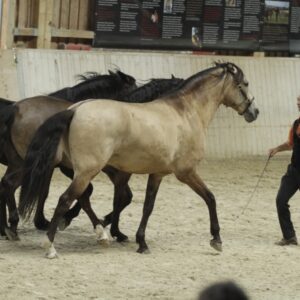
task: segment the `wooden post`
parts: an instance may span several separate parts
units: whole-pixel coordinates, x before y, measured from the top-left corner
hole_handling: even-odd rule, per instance
[[[16,0],[3,0],[2,3],[2,16],[1,37],[1,48],[4,49],[11,49],[13,45],[14,40],[14,36],[13,32],[15,27],[15,19],[16,11],[15,13],[16,7]]]
[[[80,0],[79,16],[78,27],[79,30],[86,30],[90,29],[88,27],[89,9],[89,5],[90,5],[89,1],[84,0]]]
[[[38,31],[37,48],[50,48],[51,46],[51,29],[52,25],[53,7],[53,0],[40,0],[39,3],[39,14],[38,27]]]

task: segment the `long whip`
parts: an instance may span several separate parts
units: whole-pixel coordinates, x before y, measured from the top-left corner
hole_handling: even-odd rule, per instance
[[[241,217],[244,213],[245,211],[248,207],[255,193],[256,192],[260,182],[263,176],[266,169],[271,158],[271,155],[269,155],[267,159],[264,167],[257,181],[256,185],[253,190],[245,206],[244,206],[242,211],[240,215],[238,215],[234,221],[235,221]]]

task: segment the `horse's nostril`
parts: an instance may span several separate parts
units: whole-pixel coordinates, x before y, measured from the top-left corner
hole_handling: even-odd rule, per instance
[[[258,115],[259,113],[259,109],[255,109],[256,114]]]

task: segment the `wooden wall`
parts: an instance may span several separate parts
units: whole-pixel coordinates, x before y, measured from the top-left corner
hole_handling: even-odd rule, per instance
[[[93,16],[95,0],[2,0],[2,16],[1,39],[1,48],[5,49],[9,49],[13,47],[40,48],[57,48],[59,43],[77,42],[91,44],[94,35],[93,30]]]

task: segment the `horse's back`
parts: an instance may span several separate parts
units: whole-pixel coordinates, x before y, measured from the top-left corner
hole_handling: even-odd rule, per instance
[[[32,139],[34,134],[39,127],[41,125],[50,117],[55,114],[66,109],[70,106],[70,102],[52,97],[46,96],[35,96],[37,97],[27,98],[22,100],[16,103],[17,109],[13,125],[11,129],[11,138],[16,149],[19,155],[24,158],[29,144]]]

